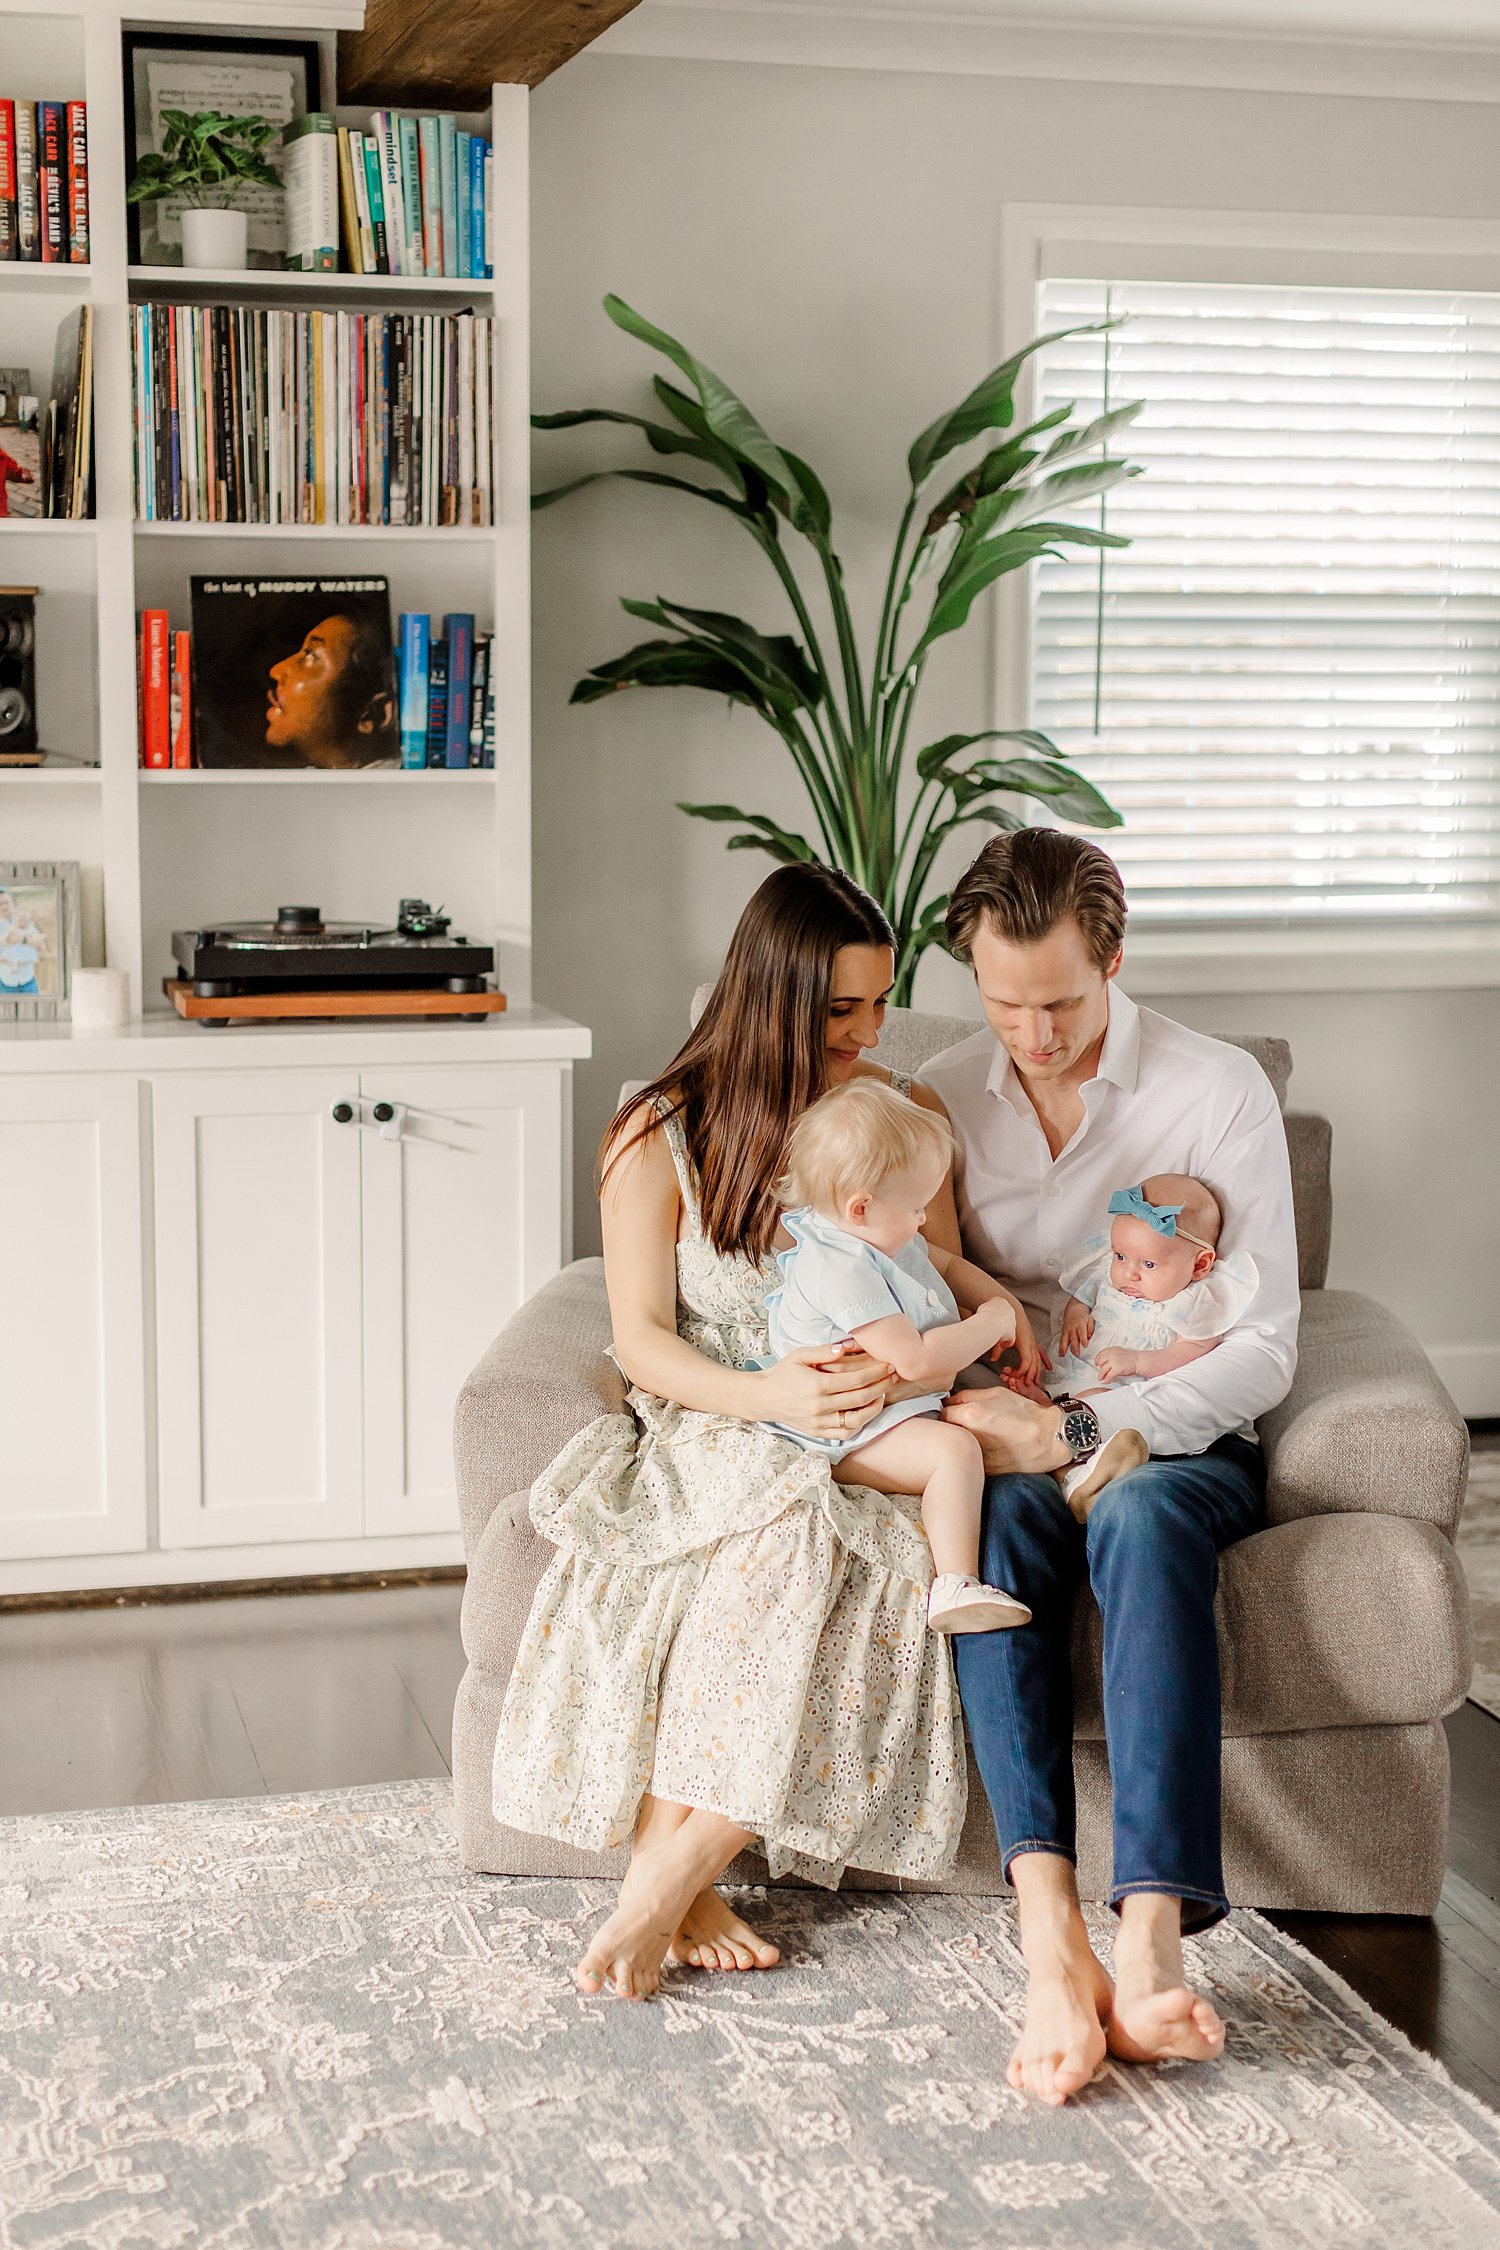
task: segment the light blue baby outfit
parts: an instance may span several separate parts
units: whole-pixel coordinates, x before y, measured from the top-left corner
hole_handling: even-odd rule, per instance
[[[1113,1259],[1110,1233],[1100,1232],[1076,1247],[1064,1263],[1058,1280],[1061,1290],[1090,1307],[1096,1325],[1084,1355],[1062,1356],[1054,1338],[1053,1369],[1043,1377],[1044,1386],[1053,1397],[1098,1386],[1101,1380],[1094,1361],[1106,1346],[1144,1352],[1163,1349],[1180,1340],[1207,1341],[1222,1337],[1243,1317],[1259,1287],[1258,1269],[1249,1252],[1240,1251],[1220,1257],[1207,1275],[1187,1285],[1171,1298],[1157,1303],[1129,1297],[1112,1283]]]
[[[809,1207],[783,1214],[783,1221],[795,1247],[779,1254],[781,1285],[766,1297],[766,1312],[774,1362],[803,1347],[844,1342],[860,1326],[903,1313],[922,1334],[961,1319],[958,1303],[931,1261],[919,1235],[892,1258]],[[940,1410],[943,1395],[932,1394],[892,1403],[851,1438],[820,1439],[778,1424],[769,1425],[836,1461],[906,1419]]]

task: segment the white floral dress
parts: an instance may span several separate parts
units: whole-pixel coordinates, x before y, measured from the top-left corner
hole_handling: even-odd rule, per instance
[[[689,1410],[633,1389],[625,1412],[600,1416],[568,1444],[532,1487],[531,1518],[558,1552],[537,1590],[504,1703],[493,1768],[494,1811],[502,1823],[597,1851],[630,1837],[643,1792],[723,1814],[758,1838],[774,1878],[790,1872],[833,1887],[847,1865],[910,1879],[939,1880],[953,1867],[965,1809],[967,1761],[948,1645],[924,1621],[932,1561],[913,1501],[834,1482],[827,1457],[759,1424]],[[664,1122],[687,1213],[677,1252],[679,1335],[720,1364],[746,1369],[770,1358],[763,1300],[781,1279],[776,1259],[720,1255],[701,1233],[695,1182],[679,1120]]]

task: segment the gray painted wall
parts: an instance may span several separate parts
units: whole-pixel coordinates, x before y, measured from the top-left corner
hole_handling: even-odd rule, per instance
[[[645,408],[647,360],[598,310],[609,288],[690,342],[830,484],[855,603],[872,614],[900,499],[900,463],[912,435],[993,359],[999,205],[1014,199],[1402,215],[1500,216],[1495,112],[1487,106],[673,62],[586,54],[539,90],[533,106],[533,396],[538,409],[590,403]],[[693,985],[714,972],[740,906],[771,863],[722,850],[721,833],[674,812],[674,800],[732,800],[800,827],[799,795],[778,745],[747,716],[695,697],[633,694],[584,710],[566,704],[574,678],[636,637],[616,597],[662,593],[778,620],[775,590],[749,541],[701,506],[637,487],[606,484],[538,518],[535,547],[535,848],[537,996],[592,1025],[596,1058],[578,1073],[578,1247],[596,1243],[590,1166],[620,1078],[659,1068],[680,1041]],[[1500,1413],[1500,1200],[1493,1175],[1500,1088],[1500,993],[1401,993],[1156,1001],[1188,1023],[1285,1033],[1296,1051],[1295,1098],[1334,1116],[1337,1176],[1334,1282],[1370,1290],[1412,1322],[1471,1412]],[[924,709],[928,735],[985,723],[990,695],[986,633],[971,627],[933,665]],[[537,441],[537,483],[626,455],[627,443],[579,433]],[[961,974],[945,960],[924,968],[919,1002],[970,1006]]]

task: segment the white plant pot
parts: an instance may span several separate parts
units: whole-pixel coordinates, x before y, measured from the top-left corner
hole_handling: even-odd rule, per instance
[[[180,214],[184,267],[224,270],[243,270],[248,261],[248,220],[246,212],[230,209],[190,208]]]

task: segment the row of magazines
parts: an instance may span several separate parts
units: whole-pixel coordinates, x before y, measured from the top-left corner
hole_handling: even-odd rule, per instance
[[[144,521],[420,526],[488,525],[493,519],[494,322],[488,315],[290,310],[240,305],[154,303],[131,307],[136,516]]]

